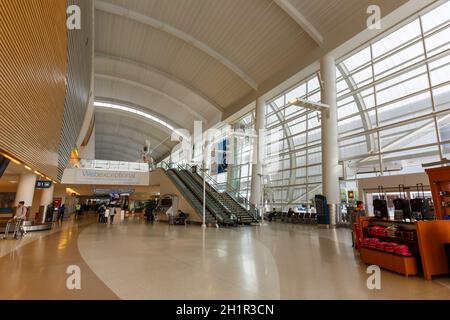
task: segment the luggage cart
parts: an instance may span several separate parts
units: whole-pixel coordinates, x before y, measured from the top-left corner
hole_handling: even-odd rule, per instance
[[[7,239],[11,225],[14,225],[13,235],[14,239],[19,240],[23,238],[26,234],[26,232],[24,228],[24,219],[12,219],[7,223],[4,235],[3,235],[2,239]]]

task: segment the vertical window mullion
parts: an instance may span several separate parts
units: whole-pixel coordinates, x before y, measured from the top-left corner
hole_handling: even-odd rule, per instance
[[[429,65],[427,49],[424,35],[422,19],[422,16],[419,16],[419,22],[422,42],[426,68],[429,87],[431,98],[432,107],[433,113],[436,112],[436,105],[434,96],[434,92],[432,84],[431,77],[430,69]],[[436,135],[437,143],[439,154],[441,161],[443,158],[443,154],[439,129],[439,127],[436,115],[433,115],[434,124]]]

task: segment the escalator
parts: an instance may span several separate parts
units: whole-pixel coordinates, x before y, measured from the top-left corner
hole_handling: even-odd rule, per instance
[[[244,208],[246,199],[242,199],[240,204],[235,198],[239,199],[239,195],[234,198],[227,192],[220,192],[213,187],[212,187],[210,183],[206,182],[206,190],[208,195],[214,199],[216,199],[225,210],[232,213],[237,216],[239,224],[246,224],[257,223],[258,221],[256,218],[256,210],[254,206],[250,206],[247,202],[248,209]],[[195,174],[185,170],[187,172],[197,181],[197,184],[200,184],[203,188],[203,178],[199,174]]]
[[[189,175],[188,171],[184,170],[170,169],[166,172],[172,180],[177,186],[184,196],[192,205],[201,217],[203,213],[203,191],[202,187],[199,187],[194,178]],[[207,196],[205,208],[207,224],[212,222],[214,218],[215,224],[226,226],[231,226],[236,224],[236,217],[234,220],[230,213],[225,211],[215,200]]]
[[[219,201],[206,192],[206,207],[216,218],[220,224],[225,225],[235,225],[237,222],[237,218],[230,211],[223,207]],[[178,175],[185,185],[190,189],[193,194],[195,194],[198,200],[203,201],[203,186],[199,184],[190,171],[186,170],[174,170]]]
[[[197,214],[201,217],[203,217],[203,208],[202,201],[199,201],[197,198],[184,183],[178,176],[175,170],[170,169],[166,171],[166,174],[175,185],[180,192],[196,211]],[[216,225],[217,221],[213,214],[206,207],[205,214],[205,220],[206,224],[212,225]]]

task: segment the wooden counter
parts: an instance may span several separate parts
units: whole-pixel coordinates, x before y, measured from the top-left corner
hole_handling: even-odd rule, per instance
[[[418,274],[416,258],[414,257],[404,257],[396,254],[384,252],[367,248],[361,248],[360,251],[361,256],[361,260],[365,263],[369,265],[376,265],[381,268],[396,272],[405,276],[416,275]]]

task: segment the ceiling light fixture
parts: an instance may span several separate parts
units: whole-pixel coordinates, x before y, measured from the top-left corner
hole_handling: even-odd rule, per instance
[[[1,153],[2,156],[8,159],[12,162],[16,164],[21,165],[21,162],[18,160],[4,153]]]
[[[66,192],[71,194],[75,194],[75,195],[79,196],[80,194],[74,190],[70,188],[66,188]]]
[[[330,106],[326,104],[320,103],[299,98],[295,98],[289,102],[289,105],[292,105],[305,108],[306,109],[317,111],[326,111],[330,109]]]
[[[137,109],[121,105],[111,103],[101,102],[96,101],[93,106],[107,108],[116,110],[123,111],[135,114],[150,120],[159,124],[163,126],[172,131],[176,130],[175,129],[174,127],[165,121],[151,114],[141,111]]]

